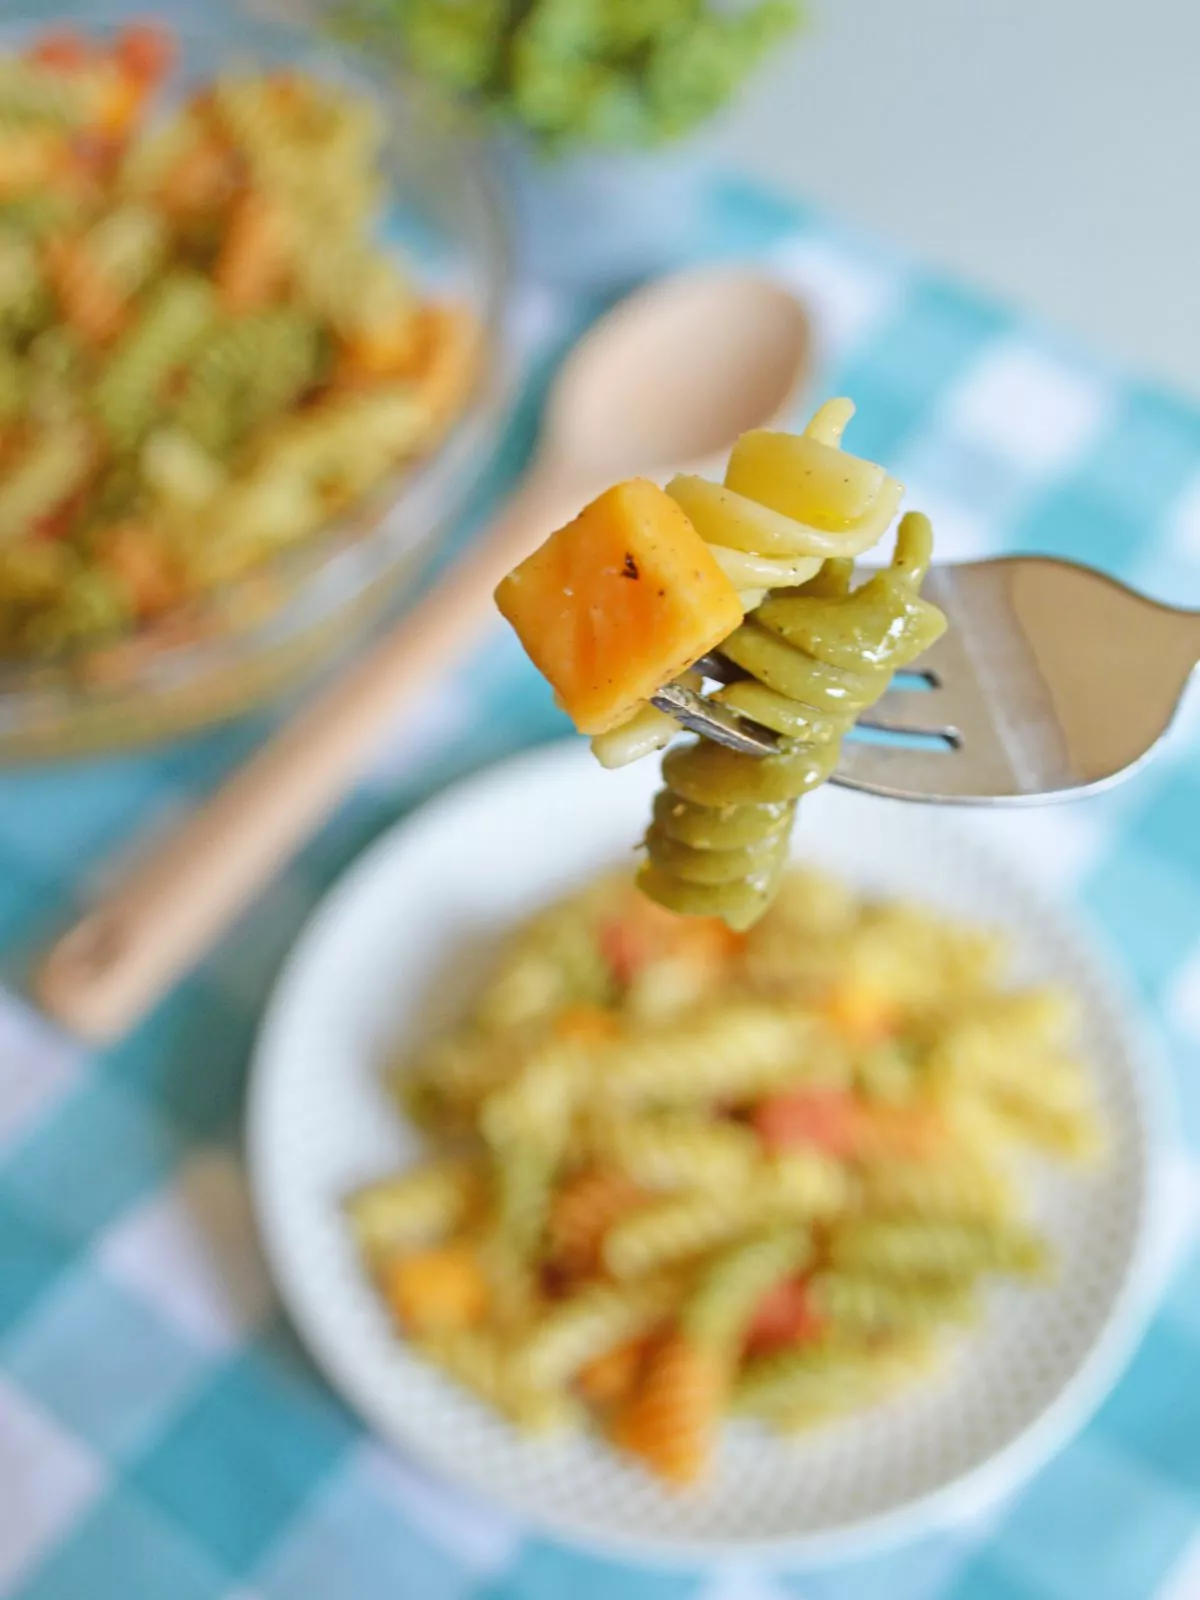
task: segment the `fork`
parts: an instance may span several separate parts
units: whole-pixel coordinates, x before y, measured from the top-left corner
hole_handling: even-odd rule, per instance
[[[1067,799],[1097,791],[1129,776],[1149,758],[1167,731],[1200,659],[1200,615],[1157,603],[1094,569],[1052,557],[1016,556],[932,568],[923,590],[948,615],[949,629],[857,722],[861,735],[845,743],[833,782],[886,797],[918,801],[991,805]],[[653,701],[683,726],[752,756],[767,757],[778,748],[778,736],[746,717],[677,685],[668,685]],[[698,663],[704,676],[727,682],[738,673],[716,655]]]

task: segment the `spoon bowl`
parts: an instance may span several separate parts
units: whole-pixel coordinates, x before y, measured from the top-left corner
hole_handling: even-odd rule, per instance
[[[540,457],[563,471],[571,465],[587,476],[610,479],[690,467],[724,455],[742,432],[770,423],[786,410],[810,364],[810,321],[800,303],[783,287],[755,273],[736,268],[696,271],[658,280],[635,292],[596,323],[562,366],[545,409]]]

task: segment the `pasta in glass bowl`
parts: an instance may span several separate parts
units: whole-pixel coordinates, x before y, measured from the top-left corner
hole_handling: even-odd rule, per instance
[[[486,167],[460,117],[420,87],[280,23],[239,20],[148,26],[117,16],[98,26],[12,22],[0,34],[0,760],[40,758],[162,737],[228,717],[271,695],[347,646],[408,591],[486,460],[502,395],[496,328],[507,285],[505,234]]]

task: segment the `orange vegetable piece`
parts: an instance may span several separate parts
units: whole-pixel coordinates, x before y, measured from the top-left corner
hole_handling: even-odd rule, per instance
[[[144,85],[153,86],[160,82],[173,67],[177,52],[176,40],[168,28],[150,21],[128,25],[118,35],[116,52],[119,63],[127,74]]]
[[[716,1430],[724,1403],[727,1376],[725,1363],[717,1354],[692,1345],[678,1333],[672,1333],[651,1352],[634,1394],[618,1411],[610,1431],[614,1443],[639,1458],[649,1469],[672,1485],[687,1486],[703,1478],[710,1466]]]
[[[555,1196],[551,1206],[547,1230],[551,1253],[556,1263],[571,1275],[586,1276],[598,1270],[604,1238],[615,1222],[639,1205],[644,1197],[637,1185],[621,1172],[594,1167],[568,1180]]]
[[[435,432],[444,428],[463,406],[475,379],[482,349],[478,321],[468,307],[453,305],[428,305],[417,313],[418,352],[415,376],[420,395],[426,406]]]
[[[419,1335],[437,1334],[477,1325],[487,1313],[489,1295],[487,1282],[475,1251],[467,1244],[450,1244],[394,1258],[383,1271],[383,1292],[391,1309],[405,1329]]]
[[[223,309],[232,314],[241,314],[260,309],[276,297],[289,266],[289,233],[286,216],[276,203],[259,191],[249,190],[240,195],[233,207],[214,268],[214,278]]]
[[[64,536],[88,500],[90,490],[88,484],[84,483],[76,491],[38,519],[31,531],[33,539],[52,542]],[[3,455],[4,439],[0,434],[0,455]]]
[[[163,180],[159,198],[164,208],[177,221],[204,214],[218,208],[226,202],[237,187],[239,175],[236,161],[231,151],[216,139],[204,139],[182,154]]]
[[[160,541],[151,530],[130,523],[108,532],[102,558],[103,565],[117,576],[129,595],[138,616],[144,618],[159,615],[181,602],[185,594],[184,579]]]
[[[74,28],[63,26],[44,33],[30,52],[31,59],[42,66],[66,72],[77,72],[89,63],[92,53],[91,48],[82,35]]]
[[[601,925],[598,935],[601,952],[619,984],[628,984],[645,968],[666,957],[682,957],[701,967],[717,971],[731,959],[743,943],[743,938],[717,919],[681,916],[658,905],[641,894],[632,893],[620,913]]]
[[[608,1406],[620,1403],[628,1399],[636,1386],[647,1347],[646,1339],[633,1339],[619,1345],[588,1363],[577,1373],[576,1388],[586,1400],[595,1405]]]
[[[135,120],[144,102],[146,89],[142,82],[121,71],[114,71],[103,84],[96,116],[92,125],[98,134],[109,140],[117,140],[127,132]]]
[[[815,1147],[837,1158],[849,1156],[856,1150],[859,1133],[860,1116],[857,1104],[852,1096],[841,1090],[801,1089],[765,1098],[753,1109],[752,1120],[762,1142],[772,1152],[807,1146]]]
[[[406,306],[399,314],[383,325],[359,330],[347,335],[338,364],[338,378],[345,383],[370,382],[395,377],[416,376],[425,353],[426,336],[419,315]]]
[[[684,512],[662,489],[645,479],[632,479],[603,493],[505,578],[496,591],[497,604],[581,733],[599,734],[621,722],[657,690],[726,637],[741,623],[743,612],[737,592]]]
[[[121,297],[97,269],[89,257],[83,240],[53,237],[46,241],[43,252],[43,263],[47,278],[59,303],[64,319],[85,342],[98,347],[108,343],[125,327],[126,307]]]
[[[818,1338],[824,1333],[825,1322],[810,1306],[806,1280],[798,1278],[782,1282],[769,1291],[760,1303],[746,1333],[745,1350],[748,1355],[763,1355]]]

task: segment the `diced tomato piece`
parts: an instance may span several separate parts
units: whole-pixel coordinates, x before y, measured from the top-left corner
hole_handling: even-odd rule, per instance
[[[84,37],[74,28],[62,27],[51,30],[43,35],[31,51],[32,59],[43,66],[66,72],[80,71],[91,59],[91,49]]]
[[[770,1150],[783,1150],[811,1145],[835,1157],[849,1156],[857,1146],[858,1108],[852,1096],[841,1090],[798,1090],[764,1099],[753,1111],[753,1123],[764,1145]]]
[[[45,514],[32,524],[30,535],[34,540],[54,541],[63,537],[67,532],[73,519],[75,507],[70,502],[64,504]]]
[[[629,905],[602,926],[599,934],[600,950],[618,983],[627,984],[642,970],[657,961],[669,957],[679,957],[714,972],[729,962],[741,946],[742,938],[716,919],[684,917],[658,906],[641,895],[632,896]]]
[[[615,917],[604,923],[599,930],[598,939],[602,955],[618,983],[627,984],[653,957],[654,951],[643,930],[630,917]]]
[[[123,69],[133,78],[144,84],[155,84],[162,80],[174,65],[177,51],[176,39],[168,28],[150,21],[127,26],[120,31],[117,44],[117,58]]]
[[[747,1354],[762,1355],[816,1339],[824,1332],[825,1322],[810,1306],[806,1280],[797,1278],[785,1281],[769,1291],[760,1304],[747,1331],[745,1345]]]
[[[37,540],[52,541],[62,538],[67,532],[89,496],[89,487],[85,484],[43,515],[30,530],[32,538]]]

